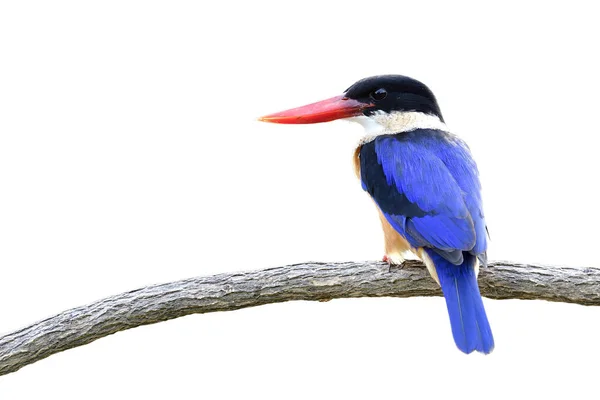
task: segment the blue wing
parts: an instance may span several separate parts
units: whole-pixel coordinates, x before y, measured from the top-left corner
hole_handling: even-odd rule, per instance
[[[483,215],[477,167],[466,145],[459,139],[443,131],[422,129],[395,135],[383,135],[362,146],[360,154],[361,170],[361,179],[363,187],[373,198],[390,224],[415,247],[432,248],[445,259],[456,265],[463,263],[463,250],[476,255],[485,263],[486,237],[485,219]]]
[[[362,146],[360,151],[361,179],[364,188],[371,195],[390,224],[415,247],[424,247],[434,265],[447,305],[454,340],[459,349],[467,354],[475,350],[487,353],[492,352],[494,341],[478,287],[475,270],[476,257],[485,264],[485,253],[487,245],[486,228],[483,212],[477,168],[466,145],[456,137],[440,130],[416,130],[407,133],[381,136]]]

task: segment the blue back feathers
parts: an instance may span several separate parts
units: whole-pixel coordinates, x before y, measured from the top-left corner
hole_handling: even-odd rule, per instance
[[[361,178],[363,187],[373,198],[390,224],[415,248],[423,247],[434,262],[447,303],[453,333],[457,346],[466,353],[476,350],[488,353],[493,349],[493,340],[477,284],[474,268],[477,259],[486,264],[487,235],[477,167],[466,144],[458,138],[440,130],[418,129],[405,133],[379,136],[374,140],[363,145],[360,152]]]

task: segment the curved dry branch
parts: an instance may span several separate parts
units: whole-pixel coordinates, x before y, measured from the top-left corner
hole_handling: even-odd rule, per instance
[[[437,296],[442,293],[419,261],[409,261],[401,268],[389,270],[387,264],[379,262],[353,263],[307,263],[254,271],[226,274],[195,278],[151,286],[106,298],[82,307],[71,309],[0,338],[0,375],[7,374],[56,353],[85,344],[119,331],[167,320],[190,314],[232,310],[266,304],[296,300],[326,300],[338,298],[390,296],[394,297]],[[495,262],[481,271],[479,281],[482,294],[491,299],[535,299],[591,305],[600,305],[600,269],[583,269]]]

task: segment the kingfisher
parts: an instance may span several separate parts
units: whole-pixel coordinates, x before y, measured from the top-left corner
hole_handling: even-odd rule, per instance
[[[400,75],[381,75],[358,80],[341,95],[322,101],[261,117],[260,121],[285,124],[312,124],[342,119],[361,124],[366,132],[353,153],[354,167],[363,189],[368,193],[376,205],[383,229],[385,245],[384,261],[401,266],[408,254],[412,253],[422,260],[432,277],[440,286],[446,302],[453,337],[457,347],[466,354],[476,351],[488,354],[494,349],[494,341],[477,282],[479,266],[487,263],[487,228],[484,215],[478,169],[467,144],[448,130],[434,94],[426,85],[414,79]]]

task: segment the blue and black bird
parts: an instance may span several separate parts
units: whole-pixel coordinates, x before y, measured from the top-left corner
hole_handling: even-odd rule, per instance
[[[402,264],[405,254],[412,252],[424,262],[433,278],[440,284],[446,301],[453,335],[457,347],[466,354],[475,351],[490,353],[495,344],[477,283],[479,264],[486,265],[487,230],[483,209],[478,169],[465,142],[448,131],[436,99],[429,87],[414,79],[399,75],[384,75],[363,79],[355,83],[340,96],[293,109],[261,117],[260,121],[289,124],[309,124],[344,119],[360,123],[366,132],[354,153],[355,169],[364,189],[373,199],[378,209],[385,237],[385,260],[394,264]]]

